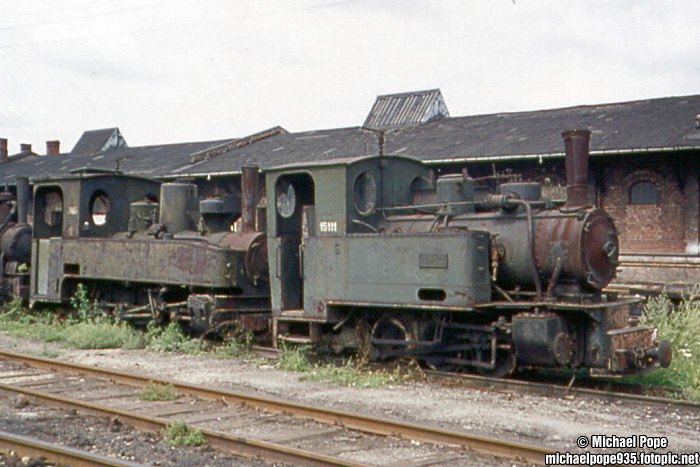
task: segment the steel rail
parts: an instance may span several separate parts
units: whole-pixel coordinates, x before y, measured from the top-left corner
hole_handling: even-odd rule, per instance
[[[545,454],[555,454],[556,450],[543,447],[501,440],[434,427],[337,410],[306,405],[265,396],[254,395],[200,386],[172,380],[150,378],[132,374],[43,358],[0,351],[0,358],[37,368],[55,371],[65,371],[86,375],[141,387],[152,381],[163,384],[170,384],[179,392],[210,400],[224,400],[229,403],[240,403],[274,412],[283,412],[325,423],[342,425],[347,428],[380,435],[398,436],[411,440],[466,448],[480,453],[521,460],[544,466]],[[132,423],[139,427],[150,430],[162,428],[162,421],[156,422],[145,419],[134,419]],[[130,415],[125,413],[125,418]],[[60,399],[56,398],[57,404]]]
[[[43,457],[52,462],[65,464],[75,467],[145,467],[145,465],[118,459],[111,458],[88,452],[58,445],[23,436],[0,431],[0,449],[14,451],[23,456],[38,457]]]
[[[502,390],[515,389],[519,391],[525,390],[536,394],[549,396],[584,395],[597,397],[603,399],[658,405],[668,405],[700,409],[700,402],[654,396],[606,391],[586,388],[568,387],[563,385],[542,383],[511,379],[493,378],[485,376],[466,374],[459,374],[429,370],[423,370],[427,375],[432,377],[450,379],[467,382],[479,389],[493,389]]]
[[[534,394],[549,396],[586,395],[611,400],[620,400],[647,404],[668,405],[700,409],[700,402],[671,398],[593,389],[567,386],[559,384],[549,384],[509,378],[497,378],[473,374],[454,373],[423,369],[422,371],[427,375],[434,378],[451,379],[470,382],[478,389],[490,389],[505,390],[509,389],[526,390]],[[254,351],[265,357],[272,358],[276,357],[277,349],[265,347],[254,347]]]
[[[259,457],[269,460],[290,463],[294,465],[303,465],[325,467],[368,467],[364,464],[269,442],[230,435],[217,431],[204,428],[198,428],[205,436],[209,445],[233,453],[247,457]],[[141,430],[155,432],[160,432],[173,422],[172,420],[135,413],[102,405],[69,398],[57,395],[0,383],[0,391],[16,394],[20,394],[51,405],[85,412],[100,416],[117,417],[125,423]]]

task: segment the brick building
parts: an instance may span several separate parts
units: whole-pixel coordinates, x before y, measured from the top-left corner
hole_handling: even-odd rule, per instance
[[[698,177],[700,149],[700,95],[686,96],[545,110],[459,117],[451,117],[439,89],[379,96],[362,126],[292,133],[278,127],[245,137],[219,141],[136,147],[129,147],[117,129],[87,131],[74,150],[66,154],[58,154],[47,145],[47,156],[0,158],[0,184],[13,184],[15,175],[40,176],[66,173],[78,168],[108,169],[165,179],[188,179],[194,181],[204,195],[237,192],[241,167],[255,165],[265,168],[287,163],[383,153],[408,155],[421,159],[443,172],[456,172],[465,167],[473,177],[509,174],[544,183],[546,193],[555,198],[565,197],[562,130],[576,128],[591,129],[590,201],[608,210],[620,231],[622,261],[618,282],[654,284],[665,282],[700,283],[700,191]]]

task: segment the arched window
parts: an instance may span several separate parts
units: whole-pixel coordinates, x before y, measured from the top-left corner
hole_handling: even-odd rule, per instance
[[[638,204],[658,204],[658,188],[655,183],[648,181],[640,181],[631,185],[629,189],[629,204],[637,205]]]
[[[93,225],[100,227],[105,225],[109,219],[111,205],[109,198],[105,192],[102,191],[98,191],[93,194],[90,204],[90,215]]]

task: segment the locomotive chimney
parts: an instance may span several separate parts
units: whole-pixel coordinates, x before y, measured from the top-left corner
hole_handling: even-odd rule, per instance
[[[566,207],[580,207],[590,205],[588,198],[588,164],[589,154],[590,130],[569,130],[562,133],[564,139],[566,159],[565,157],[567,188],[567,196]]]
[[[29,180],[27,176],[19,176],[16,178],[17,196],[17,204],[18,208],[17,213],[17,219],[19,224],[27,224],[27,215],[29,207],[31,194]]]
[[[255,231],[256,225],[256,211],[259,173],[259,168],[255,166],[250,167],[243,167],[241,174],[241,232],[251,232]]]

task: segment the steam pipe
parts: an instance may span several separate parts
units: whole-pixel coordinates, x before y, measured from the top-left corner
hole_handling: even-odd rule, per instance
[[[565,158],[567,185],[567,198],[566,207],[572,208],[577,207],[581,207],[590,205],[588,198],[588,166],[589,156],[590,130],[585,129],[583,130],[569,130],[562,133],[564,139],[566,160]]]
[[[259,173],[259,169],[256,165],[251,167],[243,167],[241,171],[241,218],[242,222],[241,229],[242,232],[254,232],[256,228],[255,215],[255,211],[257,203],[257,197]]]
[[[542,301],[542,286],[535,258],[535,238],[533,230],[533,218],[532,209],[529,203],[526,201],[518,199],[511,199],[510,203],[524,207],[526,213],[527,229],[527,237],[529,248],[529,264],[536,291],[537,300]]]

